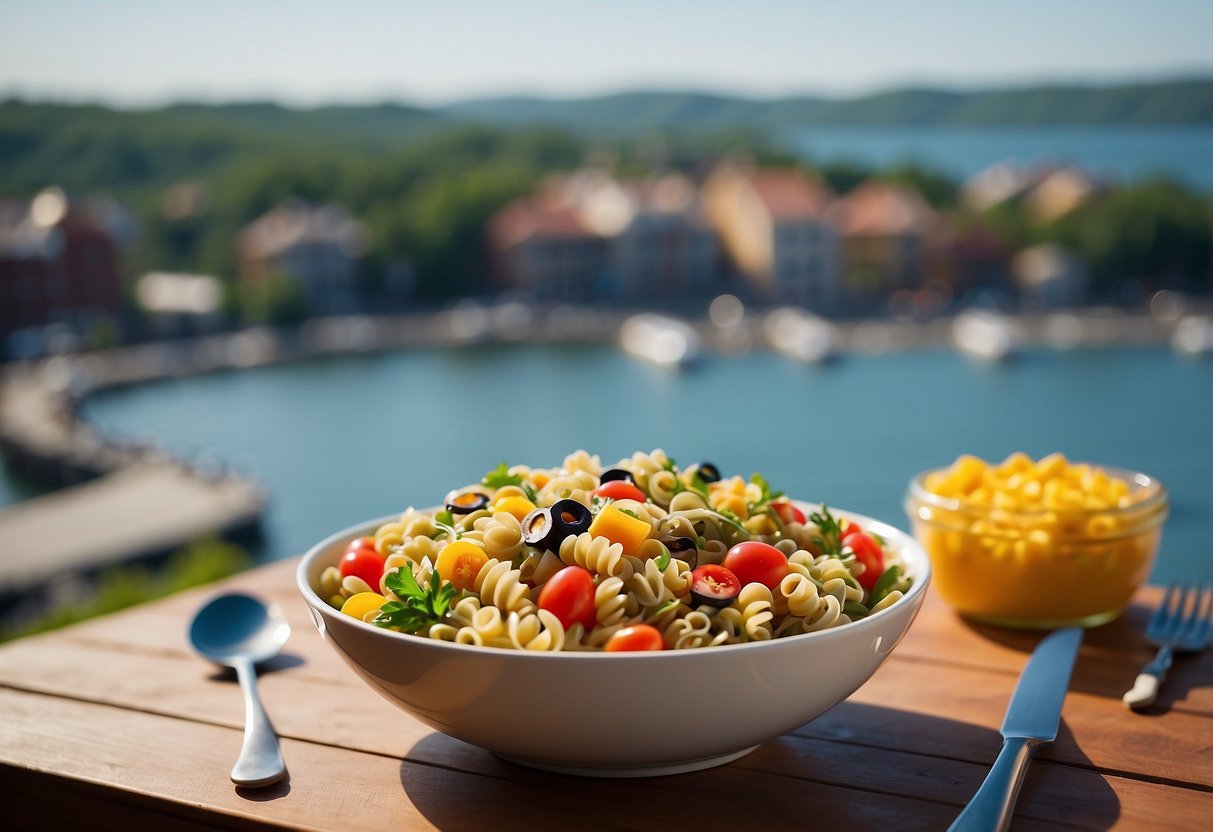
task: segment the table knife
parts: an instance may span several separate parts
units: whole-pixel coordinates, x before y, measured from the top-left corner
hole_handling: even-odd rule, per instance
[[[976,794],[949,828],[949,832],[982,832],[1006,829],[1010,822],[1015,801],[1032,757],[1037,749],[1053,742],[1057,736],[1062,706],[1083,632],[1080,628],[1072,627],[1055,631],[1042,640],[1031,656],[1016,686],[1002,725],[1003,746],[991,770]]]

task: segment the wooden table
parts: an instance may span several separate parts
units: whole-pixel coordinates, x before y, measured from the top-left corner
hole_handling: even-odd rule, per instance
[[[1017,677],[1039,635],[970,626],[931,596],[902,645],[861,691],[826,714],[727,766],[680,776],[625,781],[585,779],[530,771],[432,731],[381,699],[354,676],[322,641],[293,585],[293,561],[238,575],[230,581],[53,633],[0,647],[0,829],[58,829],[307,828],[344,830],[593,829],[945,829],[977,788],[1000,747],[998,728]],[[1125,711],[1118,698],[1151,653],[1140,635],[1160,592],[1149,588],[1123,619],[1087,634],[1065,705],[1059,739],[1034,762],[1019,802],[1014,828],[1213,830],[1213,653],[1178,658],[1157,711],[1141,716]],[[287,651],[261,677],[261,696],[282,737],[291,778],[265,791],[237,791],[227,777],[241,741],[243,706],[233,677],[192,655],[184,640],[186,623],[199,602],[222,587],[256,592],[283,605],[294,629]],[[537,690],[535,712],[519,715],[543,731],[542,692]],[[718,702],[722,718],[729,718],[729,702]]]

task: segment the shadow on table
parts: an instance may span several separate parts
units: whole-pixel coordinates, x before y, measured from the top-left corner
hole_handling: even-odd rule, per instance
[[[1121,617],[1107,624],[1086,630],[1070,687],[1085,693],[1118,699],[1133,685],[1137,672],[1155,656],[1156,648],[1146,641],[1144,633],[1153,608],[1134,603],[1130,606]],[[1157,716],[1168,713],[1176,703],[1186,701],[1194,688],[1208,685],[1208,680],[1197,666],[1197,654],[1176,653],[1172,667],[1154,705],[1139,714]],[[982,638],[1024,654],[1025,665],[1029,655],[1049,631],[1009,628],[976,622],[957,615],[960,624]]]
[[[265,662],[256,665],[258,675],[264,675],[302,666],[307,662],[302,656],[289,653],[282,653]],[[215,666],[214,672],[207,678],[211,680],[237,682],[237,674],[233,668]]]
[[[483,829],[487,824],[582,831],[601,829],[761,828],[765,829],[848,828],[860,825],[906,829],[942,829],[949,825],[981,784],[1002,743],[998,732],[987,727],[865,704],[845,702],[808,724],[761,746],[753,753],[729,765],[681,775],[641,779],[609,780],[554,774],[522,767],[440,734],[429,735],[412,748],[400,770],[401,784],[415,808],[441,830]],[[1110,828],[1120,816],[1120,800],[1085,756],[1078,765],[1038,759],[1030,770],[1017,806],[1017,819],[1051,825],[1071,821],[1089,828]],[[1075,744],[1063,721],[1059,741]],[[542,730],[542,718],[535,716],[536,730]]]

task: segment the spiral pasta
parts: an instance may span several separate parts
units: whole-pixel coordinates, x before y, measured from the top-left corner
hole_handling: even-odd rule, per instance
[[[570,566],[575,565],[585,568],[591,572],[614,577],[618,577],[630,567],[624,558],[622,545],[604,537],[596,537],[588,531],[575,537],[567,537],[560,545],[558,555],[563,563]]]
[[[910,584],[898,552],[879,548],[878,569],[859,564],[859,557],[842,541],[844,525],[824,508],[808,518],[773,492],[762,478],[720,477],[707,462],[681,470],[661,449],[635,453],[615,464],[613,477],[630,476],[636,499],[624,499],[627,488],[600,489],[604,468],[599,457],[579,449],[551,468],[501,464],[480,482],[448,493],[448,509],[433,514],[409,508],[374,531],[372,549],[382,557],[381,572],[333,564],[320,573],[315,590],[337,608],[372,624],[460,645],[535,651],[613,650],[628,633],[649,628],[648,648],[691,649],[768,640],[840,626],[896,605]],[[742,550],[763,546],[773,572],[746,572]],[[567,504],[557,512],[547,510],[561,500],[573,500],[583,508]]]

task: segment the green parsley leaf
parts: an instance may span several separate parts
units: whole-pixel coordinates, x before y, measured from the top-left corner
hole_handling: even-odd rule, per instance
[[[434,518],[436,524],[449,526],[453,526],[454,521],[452,512],[445,509],[435,513]]]
[[[531,485],[531,484],[521,480],[520,484],[528,500],[533,504],[537,503],[537,492]]]
[[[697,469],[690,472],[690,483],[692,490],[697,492],[707,500],[709,496],[709,490],[707,484],[702,480]]]
[[[869,600],[869,606],[874,606],[886,597],[899,583],[901,576],[901,568],[897,565],[893,565],[885,569],[872,588]]]
[[[444,620],[459,592],[451,583],[442,581],[437,569],[433,572],[429,588],[422,589],[417,582],[409,565],[389,573],[385,580],[385,586],[401,600],[386,602],[372,623],[378,626],[408,632],[414,632]]]
[[[522,484],[524,480],[521,476],[511,475],[508,469],[508,464],[503,460],[497,468],[485,474],[481,481],[483,485],[495,489],[510,485],[518,486]]]
[[[675,460],[667,457],[667,460],[663,466],[664,470],[672,472],[677,473],[677,468]]]
[[[761,498],[750,506],[751,509],[756,509],[784,496],[783,492],[772,492],[769,483],[760,473],[756,472],[751,475],[750,482],[760,487],[761,491]]]
[[[820,512],[815,512],[810,515],[809,520],[818,527],[817,538],[822,545],[826,554],[839,554],[842,550],[842,529],[837,519],[830,512],[827,505],[823,504]]]
[[[636,519],[641,519],[635,511],[628,509],[622,508],[618,508],[619,511]]]
[[[662,554],[656,558],[656,564],[659,570],[664,572],[671,560],[671,554],[669,549],[662,544]]]

